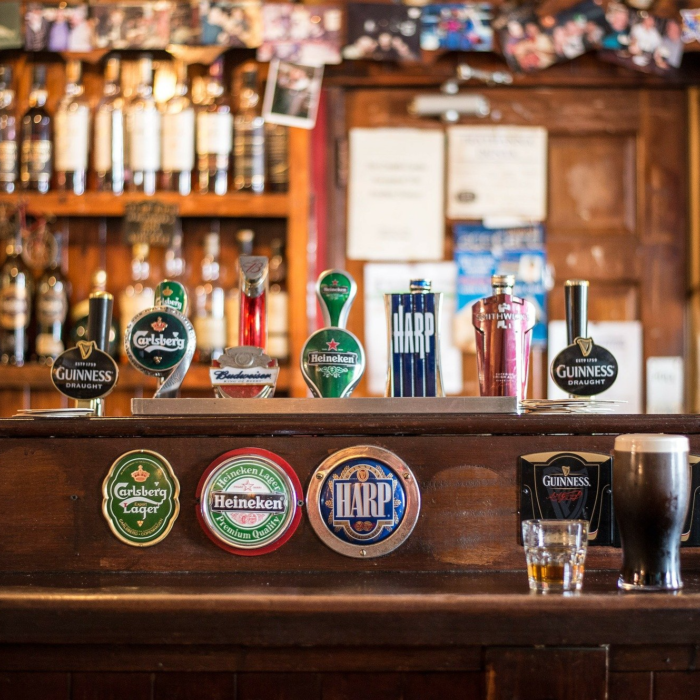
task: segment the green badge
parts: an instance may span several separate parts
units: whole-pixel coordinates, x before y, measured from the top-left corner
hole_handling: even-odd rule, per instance
[[[316,287],[316,292],[323,315],[325,326],[345,328],[350,310],[357,292],[357,285],[350,274],[342,270],[332,269],[320,274]]]
[[[186,288],[179,282],[170,280],[164,280],[157,285],[155,292],[155,307],[167,307],[185,314],[187,313],[187,304],[188,302]]]
[[[277,455],[264,450],[251,448],[236,450],[226,453],[212,463],[201,479],[197,492],[199,502],[197,513],[199,521],[205,532],[218,546],[232,553],[247,555],[265,554],[279,547],[291,537],[301,518],[300,507],[303,503],[301,484],[291,467]]]
[[[180,363],[187,353],[188,343],[195,344],[194,333],[188,320],[179,312],[163,306],[140,313],[135,317],[127,330],[125,348],[130,361],[141,371],[149,375],[161,376]]]
[[[124,454],[115,461],[103,483],[103,513],[112,531],[119,540],[132,546],[145,547],[155,545],[168,535],[179,513],[179,483],[168,461],[157,453],[146,450],[136,450]]]
[[[348,331],[340,328],[324,328],[317,331],[309,337],[302,351],[301,362],[302,375],[315,397],[338,398],[349,397],[364,373],[365,365],[365,355],[363,347],[355,335]]]

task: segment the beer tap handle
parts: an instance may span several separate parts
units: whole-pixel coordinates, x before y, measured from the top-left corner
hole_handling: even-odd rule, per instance
[[[348,272],[337,269],[331,269],[320,274],[316,287],[316,294],[322,311],[325,327],[346,328],[348,316],[357,292],[357,286],[353,278]]]
[[[575,342],[577,338],[588,338],[588,296],[589,282],[586,280],[567,280],[565,284],[565,297],[567,332],[567,344],[571,345]]]
[[[91,294],[89,298],[89,308],[87,336],[89,341],[94,341],[98,349],[107,352],[109,344],[109,337],[112,320],[113,308],[113,296],[107,292],[99,291]]]

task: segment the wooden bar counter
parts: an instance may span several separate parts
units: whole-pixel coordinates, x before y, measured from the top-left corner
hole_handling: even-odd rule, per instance
[[[418,416],[413,415],[267,416],[71,419],[7,419],[0,422],[0,698],[183,698],[408,700],[413,698],[658,699],[700,697],[697,651],[700,640],[700,550],[683,549],[684,591],[678,594],[622,594],[615,588],[621,550],[610,547],[590,547],[583,593],[571,595],[538,595],[528,592],[523,550],[518,544],[518,456],[543,451],[611,452],[615,435],[632,431],[688,434],[693,452],[700,451],[700,418],[693,416],[534,416],[459,414]],[[309,525],[306,509],[296,534],[277,551],[259,557],[237,557],[218,548],[206,537],[195,516],[197,483],[210,462],[231,449],[255,447],[273,451],[292,465],[306,491],[312,471],[334,451],[359,444],[388,448],[409,464],[420,486],[423,506],[414,532],[400,548],[384,557],[365,561],[344,557],[323,544]],[[102,514],[102,483],[111,464],[125,451],[151,449],[168,458],[180,482],[181,513],[168,537],[151,548],[130,547],[115,539]]]

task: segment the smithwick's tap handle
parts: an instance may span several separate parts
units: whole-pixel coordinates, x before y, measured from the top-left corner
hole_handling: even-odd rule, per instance
[[[577,338],[588,338],[588,296],[589,282],[586,280],[567,280],[565,284],[565,299],[567,331],[567,344],[571,345],[575,342]]]
[[[109,335],[112,321],[113,309],[113,296],[107,292],[99,291],[91,294],[89,298],[89,308],[87,336],[88,340],[95,342],[97,349],[107,352],[109,344]]]
[[[357,292],[357,286],[353,278],[348,272],[338,269],[333,269],[322,272],[316,286],[316,294],[322,311],[325,327],[346,328],[348,316]]]

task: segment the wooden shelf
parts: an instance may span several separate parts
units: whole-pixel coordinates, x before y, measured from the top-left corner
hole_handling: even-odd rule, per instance
[[[125,205],[130,202],[154,200],[178,206],[180,217],[231,217],[286,218],[289,212],[289,195],[285,193],[281,194],[271,194],[230,193],[222,196],[211,194],[193,194],[184,196],[171,192],[160,192],[153,196],[136,193],[126,193],[119,195],[106,192],[88,192],[82,196],[63,192],[52,192],[45,194],[19,192],[15,194],[0,194],[0,203],[9,203],[26,202],[29,214],[81,217],[101,216],[112,217],[120,217],[124,215]]]

